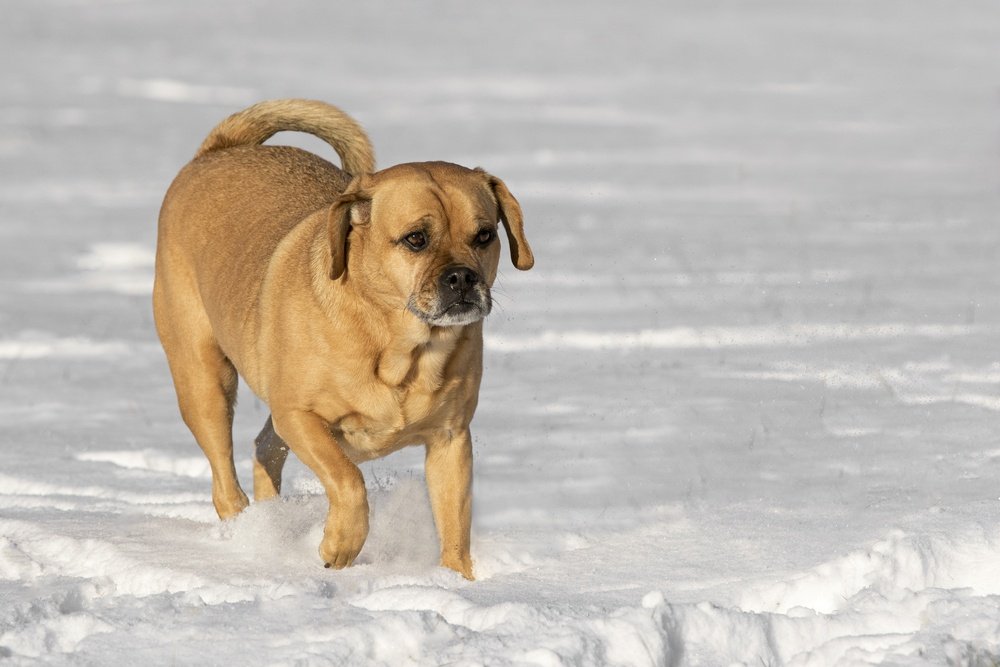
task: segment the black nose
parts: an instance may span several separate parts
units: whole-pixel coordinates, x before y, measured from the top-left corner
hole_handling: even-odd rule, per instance
[[[463,294],[479,282],[479,276],[473,269],[462,266],[452,266],[445,269],[442,273],[439,281],[442,289],[451,289],[459,294]]]

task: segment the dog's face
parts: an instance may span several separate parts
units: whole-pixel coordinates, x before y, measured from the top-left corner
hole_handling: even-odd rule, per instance
[[[502,181],[483,172],[448,163],[415,163],[396,166],[372,175],[356,178],[330,212],[332,277],[338,278],[338,250],[346,255],[341,268],[368,298],[389,308],[404,308],[431,326],[460,326],[486,318],[492,307],[490,289],[495,279],[501,252],[499,234],[501,221],[505,226],[515,267],[525,270],[533,265],[533,257],[523,233],[521,209]]]

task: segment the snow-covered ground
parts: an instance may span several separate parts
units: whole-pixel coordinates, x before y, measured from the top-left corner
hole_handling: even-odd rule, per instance
[[[248,664],[997,665],[1000,654],[1000,3],[899,0],[417,3],[232,0],[14,0],[0,22],[0,493],[0,664]],[[163,190],[215,122],[258,98],[316,97],[339,104],[367,125],[383,164],[439,158],[484,167],[503,177],[524,206],[537,268],[523,275],[505,263],[488,327],[486,375],[476,423],[475,583],[435,567],[436,547],[418,450],[366,465],[374,529],[356,568],[324,570],[316,553],[325,509],[321,488],[303,465],[289,466],[286,496],[219,524],[211,506],[208,466],[181,421],[152,325],[149,298],[156,213]],[[250,442],[268,410],[245,392],[237,415],[238,469],[249,487]]]

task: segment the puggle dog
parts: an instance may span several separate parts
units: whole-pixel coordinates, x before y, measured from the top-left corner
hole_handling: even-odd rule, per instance
[[[255,500],[270,499],[280,492],[281,473],[289,448],[319,477],[330,503],[319,554],[327,567],[344,568],[354,563],[369,533],[369,511],[364,480],[357,464],[411,445],[424,445],[426,478],[444,566],[473,579],[470,551],[472,448],[470,430],[482,376],[482,320],[491,312],[491,292],[501,252],[498,228],[503,223],[514,267],[527,271],[534,259],[524,234],[521,208],[502,180],[482,171],[444,162],[406,163],[375,172],[372,145],[359,125],[341,110],[322,102],[292,99],[261,102],[222,121],[171,184],[160,211],[153,302],[156,325],[169,364],[182,416],[211,464],[213,503],[221,519],[231,518],[249,505],[234,470],[231,428],[239,374],[272,413],[257,441],[253,469]],[[340,155],[342,169],[305,150],[262,143],[278,131],[304,131],[323,139]]]

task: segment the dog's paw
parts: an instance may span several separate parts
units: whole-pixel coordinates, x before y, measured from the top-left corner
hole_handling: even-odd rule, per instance
[[[459,557],[447,557],[443,555],[440,562],[441,566],[452,570],[463,576],[466,580],[474,581],[475,579],[473,572],[471,557],[467,556]]]
[[[325,526],[324,537],[318,550],[326,568],[342,569],[350,566],[358,556],[365,542],[369,531],[368,510],[367,503],[350,511],[345,511],[341,508],[332,509]]]
[[[242,489],[237,488],[235,491],[227,493],[213,488],[213,503],[220,519],[225,520],[232,519],[249,506],[249,501]]]
[[[320,547],[320,555],[324,563],[324,568],[342,569],[351,566],[363,547],[364,539],[359,539],[355,537],[331,540],[325,538]]]

